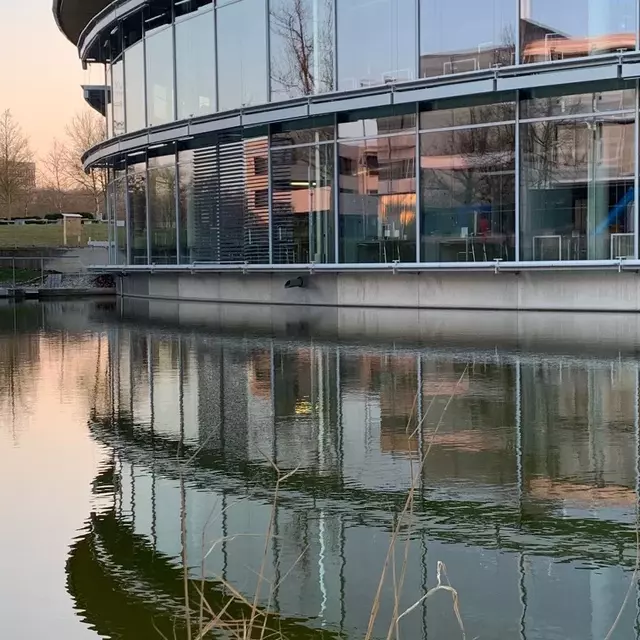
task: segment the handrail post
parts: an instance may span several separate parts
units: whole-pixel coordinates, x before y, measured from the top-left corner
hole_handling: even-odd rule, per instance
[[[13,257],[12,260],[12,284],[14,291],[16,287],[16,281],[15,262],[15,257]]]

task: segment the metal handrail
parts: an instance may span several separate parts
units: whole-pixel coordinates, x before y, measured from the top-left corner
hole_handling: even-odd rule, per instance
[[[97,265],[93,265],[90,272],[78,256],[45,256],[23,255],[17,255],[13,256],[0,256],[0,269],[3,269],[3,264],[10,263],[11,275],[10,279],[2,281],[0,277],[0,287],[5,288],[12,289],[28,287],[44,287],[47,276],[54,271],[45,268],[45,263],[54,261],[61,262],[70,262],[78,264],[78,269],[74,271],[65,271],[65,274],[85,274],[94,272],[97,269]],[[17,275],[21,269],[28,271],[32,271],[38,275],[28,279],[18,281]],[[19,266],[21,262],[24,263],[38,264],[37,268],[27,268]]]
[[[640,260],[622,258],[613,260],[594,260],[522,261],[518,262],[497,260],[489,262],[411,263],[403,262],[375,263],[321,264],[317,263],[297,264],[254,264],[246,263],[226,264],[199,262],[186,264],[104,265],[89,265],[88,270],[123,274],[139,272],[146,273],[187,273],[191,272],[232,273],[307,273],[384,272],[398,273],[443,272],[475,272],[514,273],[531,271],[604,270],[623,272],[640,272]]]
[[[396,95],[401,96],[410,90],[451,85],[459,85],[483,79],[495,81],[521,76],[529,76],[575,68],[595,67],[615,63],[620,69],[625,62],[640,61],[640,53],[635,51],[571,59],[565,61],[543,62],[515,65],[442,76],[421,78],[388,85],[381,85],[344,91],[335,91],[235,109],[174,121],[170,123],[142,129],[106,139],[86,150],[81,159],[85,169],[105,156],[109,156],[141,149],[150,144],[149,136],[156,133],[176,131],[175,137],[166,140],[170,142],[185,135],[180,129],[187,128],[186,136],[192,135],[189,128],[193,125],[226,120],[230,118],[240,118],[238,125],[242,127],[244,115],[283,112],[292,107],[306,107],[309,115],[311,105],[363,96],[373,96],[379,94],[389,94],[389,104],[396,104]],[[129,142],[134,144],[122,150],[120,145]],[[400,98],[398,104],[405,104]]]

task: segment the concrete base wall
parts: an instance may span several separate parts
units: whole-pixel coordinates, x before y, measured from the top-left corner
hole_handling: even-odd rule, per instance
[[[118,290],[122,295],[164,300],[268,304],[395,308],[589,311],[640,311],[640,275],[630,272],[594,271],[541,271],[521,273],[408,273],[316,274],[303,276],[304,287],[285,289],[285,282],[298,274],[273,273],[244,275],[235,273],[132,273],[118,278]]]

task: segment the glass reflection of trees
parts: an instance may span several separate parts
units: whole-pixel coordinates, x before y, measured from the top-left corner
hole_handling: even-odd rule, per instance
[[[130,261],[134,264],[148,264],[147,219],[146,184],[146,162],[129,166],[127,179],[129,206],[129,233],[128,244]]]
[[[436,101],[404,107],[381,108],[341,115],[335,127],[332,116],[273,124],[268,138],[263,127],[219,134],[204,147],[179,152],[180,179],[170,178],[175,160],[168,146],[161,162],[168,170],[159,172],[149,159],[149,178],[160,179],[148,193],[160,218],[170,218],[171,195],[179,187],[180,252],[172,239],[151,238],[151,262],[191,262],[275,264],[415,262],[522,260],[594,260],[617,259],[634,256],[635,93],[626,82],[600,84],[590,93],[571,94],[554,88],[521,91],[518,104],[513,94],[500,95],[500,103],[483,97]],[[144,243],[146,219],[144,163],[129,158],[129,256],[136,264],[148,262]],[[112,228],[123,212],[117,185],[112,185],[109,216]],[[520,253],[516,255],[516,198],[520,204]],[[172,237],[175,229],[152,219],[151,233],[166,228]],[[519,151],[516,147],[515,109],[520,110]],[[418,207],[420,211],[420,238],[416,238]],[[520,175],[516,177],[517,151],[520,155]],[[112,239],[124,232],[111,229]],[[419,163],[416,157],[416,139],[419,143]],[[115,258],[125,261],[122,249]]]
[[[176,235],[176,173],[174,156],[165,156],[163,157],[150,159],[147,177],[147,185],[149,204],[149,217],[151,245],[150,250],[150,264],[175,264],[177,258]]]
[[[107,203],[110,228],[109,235],[111,245],[110,262],[113,264],[125,264],[128,262],[127,253],[126,222],[127,218],[126,204],[127,192],[127,179],[122,170],[113,172],[113,179],[108,186],[107,191],[108,202]]]
[[[104,52],[108,62],[107,81],[111,88],[109,133],[116,136],[148,126],[251,105],[340,90],[349,90],[413,80],[417,78],[460,74],[509,65],[556,61],[636,50],[636,0],[565,0],[559,5],[550,0],[270,0],[268,15],[265,0],[237,0],[230,2],[207,1],[162,3],[128,14],[105,35]],[[175,22],[175,57],[170,27]],[[518,14],[520,42],[516,43]],[[178,111],[174,114],[174,92]]]
[[[322,93],[330,91],[334,88],[334,21],[333,10],[334,0],[274,0],[270,3],[271,99],[278,100]]]
[[[521,132],[522,160],[521,191],[521,210],[522,258],[526,260],[575,260],[616,259],[634,256],[634,175],[635,169],[633,92],[627,89],[572,95],[553,94],[549,91],[533,93],[522,103],[523,121]]]
[[[515,103],[484,104],[479,99],[475,105],[436,103],[420,114],[420,146],[421,229],[422,241],[421,261],[426,262],[513,260],[515,255]]]

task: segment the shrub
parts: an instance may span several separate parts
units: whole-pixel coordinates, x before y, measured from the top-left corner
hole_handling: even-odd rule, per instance
[[[94,285],[98,288],[115,288],[115,280],[111,274],[101,274],[94,279]]]

